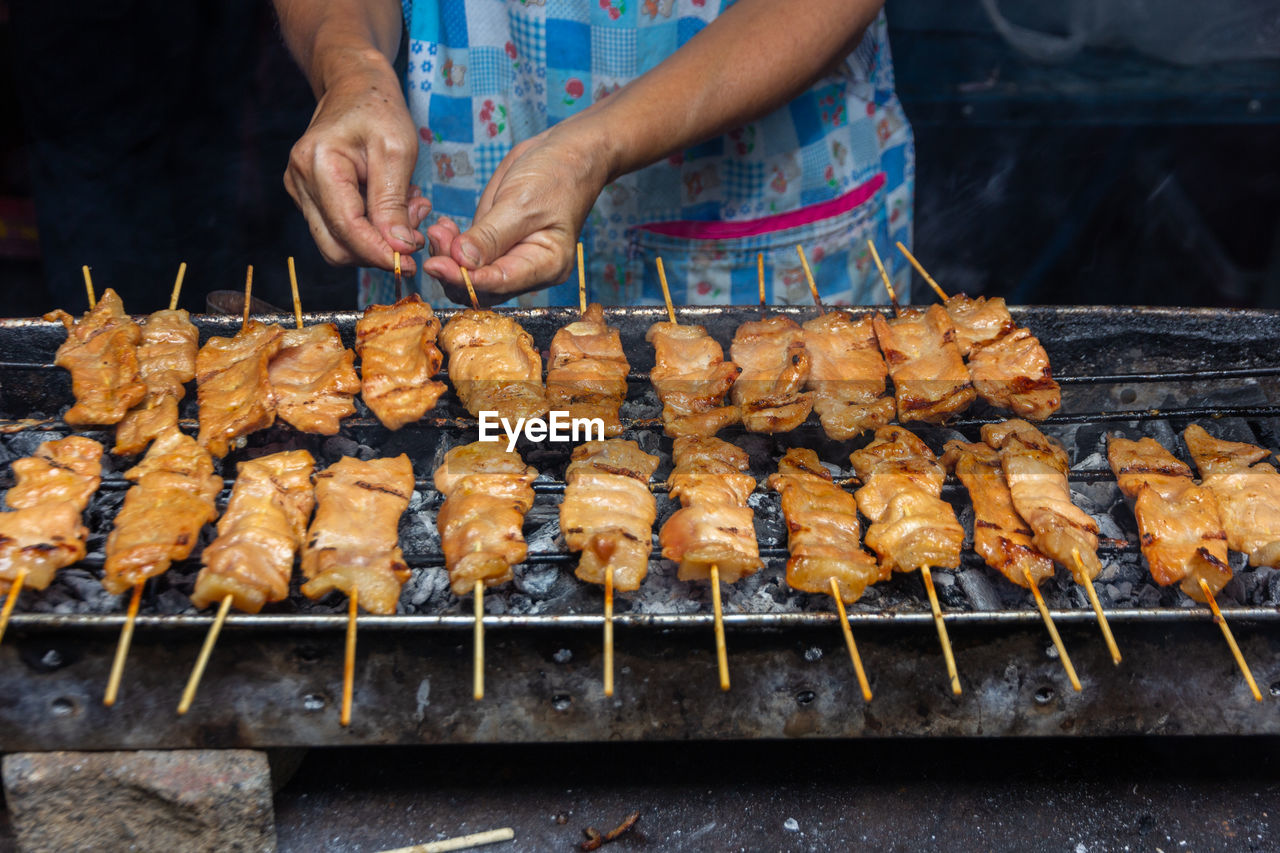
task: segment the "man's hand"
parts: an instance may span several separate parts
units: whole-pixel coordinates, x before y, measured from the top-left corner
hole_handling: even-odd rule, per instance
[[[562,281],[573,267],[577,237],[593,204],[609,178],[606,150],[595,123],[583,116],[564,122],[514,147],[495,171],[479,201],[472,227],[462,234],[455,222],[444,217],[427,229],[433,256],[423,262],[423,270],[441,281],[450,299],[469,305],[460,267],[467,267],[482,305],[494,304],[530,290]]]
[[[394,250],[406,255],[423,247],[425,240],[417,228],[430,211],[430,204],[410,182],[419,149],[415,129],[395,75],[386,57],[376,51],[353,51],[335,60],[341,66],[320,98],[308,130],[294,146],[284,178],[285,187],[300,208],[322,255],[332,264],[359,264],[390,269]],[[404,256],[401,267],[408,273],[415,271],[412,259]]]

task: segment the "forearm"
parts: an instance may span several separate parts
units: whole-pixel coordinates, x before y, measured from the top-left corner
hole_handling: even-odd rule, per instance
[[[607,150],[610,180],[770,112],[796,96],[854,48],[883,5],[880,0],[740,0],[656,68],[579,115],[585,131]]]
[[[337,77],[355,70],[389,73],[400,42],[402,22],[400,0],[273,0],[286,43],[307,77],[317,98],[323,96]]]

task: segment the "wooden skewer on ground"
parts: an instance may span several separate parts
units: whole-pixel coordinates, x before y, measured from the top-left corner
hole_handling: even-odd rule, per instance
[[[714,627],[720,687],[726,691],[730,689],[730,684],[726,650],[718,566],[713,564],[710,569],[709,581],[711,586],[714,614]],[[658,257],[656,263],[665,303],[670,321],[673,325],[677,323],[662,259]]]
[[[356,653],[358,606],[359,591],[358,587],[353,587],[349,593],[348,622],[346,636],[343,675],[343,683],[340,722],[342,726],[350,726],[352,711],[355,653]]]
[[[933,581],[930,567],[924,565],[920,570],[929,600],[932,613],[942,649],[947,670],[951,690],[954,695],[961,695],[962,691],[959,679],[953,652]]]
[[[895,314],[901,315],[902,309],[897,297],[891,281],[883,265],[873,242],[868,239],[867,244],[874,262],[878,269],[884,286],[890,298]]]
[[[837,579],[833,575],[830,579],[831,593],[837,607],[845,640],[865,702],[870,702],[873,698],[871,689],[854,639],[844,603],[841,596]]]
[[[484,586],[483,581],[476,579],[474,587],[474,641],[473,678],[473,698],[478,701],[484,698],[484,602],[483,604]]]
[[[899,241],[896,246],[909,262],[925,280],[943,302],[947,301],[949,297],[946,293],[930,275],[922,265],[904,245]]]
[[[138,584],[133,587],[131,598],[126,615],[126,620],[120,635],[103,702],[105,706],[110,707],[114,705],[118,696],[119,688],[132,639],[144,584]]]
[[[1079,693],[1082,688],[1073,665],[1040,590],[1029,569],[1024,567],[1024,576],[1028,586],[1031,590],[1040,613],[1057,651],[1065,671],[1074,690]]]
[[[178,306],[179,297],[184,280],[187,268],[187,264],[184,260],[180,265],[172,291],[169,306],[169,310],[175,310]],[[293,259],[290,259],[291,264]]]
[[[96,306],[96,298],[94,288],[91,277],[90,268],[88,265],[83,265],[82,270],[90,311]]]
[[[820,315],[826,312],[819,296],[817,285],[805,253],[801,245],[797,244],[796,249],[800,259],[807,283],[816,306]]]
[[[1205,579],[1201,577],[1199,581],[1200,586],[1213,615],[1213,621],[1218,624],[1228,644],[1236,662],[1245,679],[1255,701],[1262,702],[1262,696],[1250,669],[1243,655],[1231,630],[1219,608],[1212,590]]]
[[[1121,661],[1121,655],[1098,597],[1092,581],[1079,584],[1084,587],[1113,660],[1114,664],[1118,665]],[[1085,576],[1085,570],[1078,549],[1073,549],[1072,555],[1077,571],[1072,573],[1078,579]]]
[[[27,568],[20,568],[12,582],[6,596],[3,608],[0,612],[0,641],[4,634],[28,573]]]
[[[217,615],[208,632],[201,650],[182,695],[177,711],[178,715],[183,715],[190,709],[204,672],[218,637],[229,612],[233,599],[232,594],[227,594],[221,601]]]
[[[508,827],[406,847],[383,851],[381,853],[446,853],[514,839],[515,835],[513,828]]]

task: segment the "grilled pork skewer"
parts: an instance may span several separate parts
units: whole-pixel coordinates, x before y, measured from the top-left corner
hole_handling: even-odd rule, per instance
[[[1037,551],[1032,541],[1032,531],[1015,510],[1009,488],[1004,476],[999,454],[986,444],[953,440],[946,443],[942,464],[955,472],[969,493],[974,510],[974,549],[986,563],[1017,585],[1030,589],[1073,689],[1081,692],[1082,687],[1068,653],[1040,591],[1039,584],[1054,573],[1054,561]]]
[[[850,440],[865,431],[873,431],[893,420],[896,410],[894,397],[886,393],[887,368],[880,351],[871,313],[855,321],[844,311],[830,311],[803,324],[805,347],[810,359],[810,371],[806,387],[813,395],[813,406],[827,435],[837,441]]]
[[[873,315],[873,325],[894,385],[899,423],[918,421],[941,423],[969,407],[976,395],[969,373],[955,343],[955,329],[942,306],[933,305],[926,309],[904,309],[898,317],[890,320],[879,314]]]
[[[140,342],[137,348],[140,376],[148,389],[145,399],[127,413],[117,426],[114,453],[120,455],[133,455],[143,452],[154,439],[171,428],[177,428],[179,402],[185,397],[185,384],[195,379],[199,334],[186,310],[172,308],[152,312],[141,325]]]
[[[235,483],[225,510],[217,525],[218,536],[202,553],[202,568],[197,577],[191,600],[198,609],[230,596],[236,609],[250,613],[259,613],[264,604],[284,600],[287,596],[295,558],[302,544],[315,500],[311,479],[315,461],[306,449],[281,452],[238,463]]]
[[[959,564],[964,532],[951,506],[940,498],[945,472],[926,444],[904,427],[886,426],[877,430],[873,441],[849,457],[862,484],[855,494],[859,509],[872,521],[866,533],[866,545],[877,553],[883,571],[920,571],[928,594],[953,693],[959,696],[961,688],[949,640],[931,574],[933,567],[956,568]]]
[[[968,491],[975,512],[973,548],[988,565],[1017,585],[1029,588],[1054,575],[1054,561],[1039,551],[1032,542],[1033,532],[1015,509],[1011,493],[1003,472],[999,453],[988,445],[953,440],[946,443],[941,463],[954,472]]]
[[[737,329],[730,349],[730,358],[741,370],[732,387],[731,399],[740,412],[743,425],[748,432],[772,433],[787,432],[804,422],[813,407],[812,394],[802,391],[810,373],[810,364],[803,329],[791,319],[780,315],[771,315],[756,321],[743,322]]]
[[[655,364],[650,374],[651,382],[663,405],[664,432],[670,436],[711,436],[726,427],[741,422],[741,413],[737,406],[723,401],[741,371],[733,361],[725,361],[722,347],[699,325],[660,321],[649,327],[646,338],[655,348]]]
[[[393,430],[421,419],[425,413],[433,408],[447,388],[444,382],[432,379],[439,371],[444,356],[435,344],[441,326],[431,309],[416,292],[392,305],[374,305],[368,307],[356,325],[356,351],[361,357],[362,396],[366,404],[385,426]]]
[[[721,690],[729,690],[729,682],[720,599],[720,581],[732,583],[761,568],[752,511],[746,503],[756,481],[745,472],[750,466],[746,451],[715,438],[685,435],[676,439],[673,450],[674,468],[668,479],[669,495],[683,504],[662,526],[659,537],[663,557],[677,563],[679,580],[706,580],[710,583],[715,613],[717,658]]]
[[[252,272],[251,265],[247,273],[242,326],[233,338],[211,337],[197,353],[196,371],[199,412],[199,443],[217,457],[224,457],[237,440],[251,433],[271,426],[275,421],[277,397],[269,379],[269,362],[280,351],[284,331],[276,325],[268,326],[250,319]]]
[[[630,367],[622,347],[618,329],[605,324],[602,306],[593,303],[584,309],[580,318],[558,330],[551,341],[547,379],[547,393],[550,409],[568,412],[571,418],[601,419],[606,436],[617,436],[623,431],[618,412],[627,392],[627,377]]]
[[[12,466],[17,483],[4,496],[9,512],[0,513],[0,594],[15,593],[24,586],[40,590],[47,588],[58,569],[72,565],[84,556],[88,531],[82,520],[82,513],[99,486],[103,448],[98,442],[78,435],[45,442],[31,456],[16,460]]]
[[[315,475],[315,515],[307,531],[300,569],[306,579],[300,591],[315,600],[336,589],[357,600],[359,605],[372,614],[395,614],[402,584],[411,576],[398,543],[399,521],[409,503],[414,487],[413,467],[407,455],[363,461],[347,456]]]
[[[268,377],[276,399],[276,415],[301,432],[329,435],[337,434],[342,419],[355,414],[354,395],[361,390],[361,381],[353,366],[355,353],[345,347],[335,324],[321,323],[308,327],[300,327],[284,331],[278,351],[268,364]]]
[[[565,475],[566,489],[560,508],[560,526],[570,552],[582,552],[575,574],[580,580],[604,585],[607,569],[612,570],[614,586],[621,591],[637,590],[646,575],[652,544],[652,526],[656,518],[656,503],[647,485],[659,463],[659,458],[641,450],[634,441],[613,439],[588,442],[575,448]]]
[[[140,328],[124,311],[121,299],[112,289],[107,289],[92,307],[77,321],[64,311],[58,310],[45,315],[43,319],[60,321],[68,331],[68,338],[57,350],[55,364],[71,372],[75,403],[64,415],[65,423],[72,425],[103,425],[119,423],[130,409],[139,404],[146,396],[148,388],[140,374],[137,347],[141,339]]]
[[[472,592],[477,581],[492,587],[512,580],[512,567],[525,559],[527,548],[522,532],[523,518],[535,499],[531,485],[538,472],[524,463],[517,451],[506,452],[497,442],[476,442],[450,449],[435,473],[434,484],[446,498],[436,519],[453,592],[460,596]]]
[[[511,317],[486,310],[468,309],[453,316],[438,336],[440,344],[449,357],[449,376],[462,403],[474,417],[487,410],[514,421],[519,418],[542,418],[549,410],[547,394],[542,382],[542,359],[534,346],[532,336]]]
[[[1183,437],[1202,478],[1202,484],[1215,495],[1229,549],[1247,554],[1250,565],[1280,567],[1280,474],[1270,463],[1271,451],[1251,444],[1216,439],[1201,427],[1193,424],[1184,429]]]
[[[1158,442],[1150,438],[1134,441],[1111,434],[1107,442],[1108,459],[1121,490],[1132,504],[1139,528],[1141,549],[1154,579],[1162,586],[1178,583],[1187,595],[1202,603],[1208,603],[1200,582],[1204,580],[1214,595],[1233,577],[1228,562],[1228,545],[1215,498],[1210,490],[1194,483],[1190,467],[1176,458]]]
[[[867,585],[888,579],[891,573],[887,564],[883,566],[861,547],[857,503],[854,496],[835,484],[830,474],[821,464],[816,453],[810,449],[790,448],[778,464],[778,471],[769,477],[768,486],[780,494],[782,511],[787,522],[789,558],[786,569],[786,580],[792,588],[813,593],[829,594],[831,578],[837,581],[841,599],[846,603],[853,603],[861,597]]]

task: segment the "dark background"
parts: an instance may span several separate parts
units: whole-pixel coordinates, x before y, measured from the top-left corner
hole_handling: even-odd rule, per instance
[[[1110,303],[1280,307],[1280,62],[1205,61],[1249,54],[1256,43],[1280,37],[1248,19],[1220,26],[1192,0],[1149,3],[1159,20],[1116,20],[1131,2],[1115,0],[1083,50],[1059,62],[1041,62],[1023,55],[998,34],[977,0],[916,0],[888,5],[898,90],[915,128],[918,151],[916,244],[919,255],[948,288],[1005,295],[1017,303]],[[280,181],[290,148],[311,117],[312,94],[281,44],[265,0],[62,0],[0,0],[0,273],[7,317],[81,306],[80,264],[91,264],[100,287],[114,286],[135,312],[161,305],[180,260],[190,264],[183,304],[197,309],[210,289],[242,287],[245,264],[255,264],[255,293],[277,304],[289,302],[284,256],[296,255],[307,309],[354,308],[354,273],[325,266]],[[1019,24],[1064,33],[1068,2],[1015,3]],[[1233,0],[1222,7],[1254,7],[1256,0]]]

